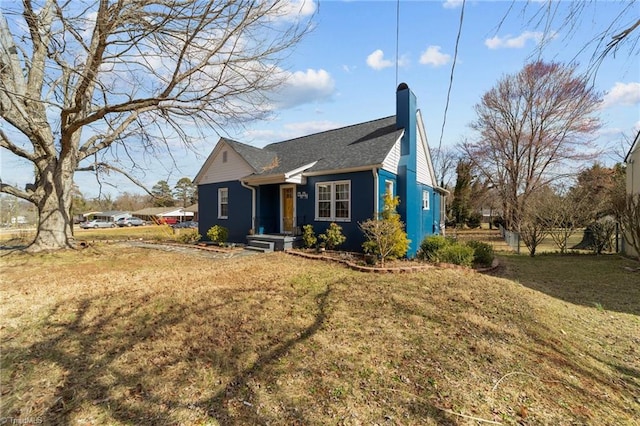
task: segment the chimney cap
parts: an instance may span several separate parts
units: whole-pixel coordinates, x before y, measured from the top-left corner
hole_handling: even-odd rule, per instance
[[[400,90],[405,90],[409,89],[408,85],[405,83],[403,82],[399,84],[397,88],[397,92],[402,91]]]

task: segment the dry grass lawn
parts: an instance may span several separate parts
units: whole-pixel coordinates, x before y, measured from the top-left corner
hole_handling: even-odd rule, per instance
[[[4,252],[0,262],[2,307],[0,327],[1,361],[0,418],[49,424],[242,425],[248,424],[359,425],[555,424],[632,425],[640,416],[640,273],[624,269],[638,264],[616,257],[502,257],[501,278],[458,269],[433,269],[420,273],[393,275],[362,274],[343,267],[277,253],[236,259],[218,260],[114,244],[97,243],[84,250],[37,255]],[[572,269],[574,280],[567,285],[557,269]]]

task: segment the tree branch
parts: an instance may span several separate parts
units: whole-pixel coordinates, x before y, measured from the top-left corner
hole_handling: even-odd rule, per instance
[[[142,189],[150,195],[153,195],[147,187],[133,176],[127,172],[119,168],[107,163],[101,162],[96,162],[88,166],[85,166],[76,168],[76,171],[79,172],[84,171],[99,172],[103,170],[107,170],[116,172],[124,176],[134,184]]]

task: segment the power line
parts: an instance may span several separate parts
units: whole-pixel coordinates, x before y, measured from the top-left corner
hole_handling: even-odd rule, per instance
[[[399,86],[398,85],[399,53],[399,43],[400,21],[399,15],[400,11],[400,0],[397,0],[396,17],[396,49],[395,72],[395,87]]]
[[[437,154],[439,158],[441,154],[441,149],[443,137],[446,121],[453,81],[455,68],[457,59],[458,49],[463,23],[464,15],[464,11],[466,0],[463,0],[462,3],[458,29],[455,46],[454,56],[453,58],[449,84],[446,101],[441,132]]]

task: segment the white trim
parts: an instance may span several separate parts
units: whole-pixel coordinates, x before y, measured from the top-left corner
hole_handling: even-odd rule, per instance
[[[323,176],[339,174],[373,170],[374,172],[378,168],[382,167],[382,164],[376,164],[372,165],[341,169],[324,170],[313,172],[309,172],[305,173],[305,176]]]
[[[198,173],[194,179],[194,183],[200,185],[239,180],[255,172],[252,166],[241,156],[222,138],[218,142]],[[227,151],[227,162],[222,162],[222,152]]]
[[[395,195],[394,190],[394,182],[393,180],[385,179],[385,189],[384,194],[385,194],[389,193],[392,197]]]
[[[289,179],[293,176],[299,175],[306,170],[314,166],[319,161],[314,161],[314,162],[307,164],[297,168],[285,173],[284,175],[285,179]]]
[[[221,187],[223,188],[218,188],[218,216],[217,214],[218,219],[228,219],[229,199],[229,192],[227,187]],[[224,192],[226,193],[226,197],[227,215],[222,216],[222,193]]]
[[[280,185],[279,196],[280,194],[280,205],[279,212],[280,232],[284,234],[292,232],[295,227],[296,211],[296,185],[290,184],[286,184],[284,185]],[[284,216],[283,205],[284,199],[283,195],[284,189],[292,189],[293,204],[292,219],[292,231],[285,231],[284,220]]]
[[[250,190],[252,194],[252,206],[251,227],[251,231],[255,232],[256,206],[256,188],[247,184],[243,181],[240,181],[241,186]]]
[[[351,180],[341,180],[339,181],[327,181],[317,182],[315,185],[315,213],[314,217],[315,221],[340,222],[351,222],[352,205],[351,201],[352,195],[352,189]],[[348,217],[336,217],[336,205],[337,201],[346,201],[344,200],[336,200],[336,185],[344,185],[344,183],[348,185],[349,190],[347,202],[348,213]],[[321,186],[330,186],[330,200],[321,200],[325,202],[330,202],[330,217],[319,217],[319,192],[318,187]]]
[[[377,214],[379,207],[379,170],[377,169],[373,169],[375,170],[372,170],[374,178],[374,192],[373,196],[374,202],[374,212]]]

